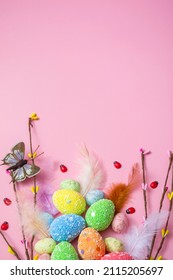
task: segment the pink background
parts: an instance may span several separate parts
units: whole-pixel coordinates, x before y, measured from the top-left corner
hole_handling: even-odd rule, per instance
[[[172,81],[173,73],[173,2],[169,0],[160,1],[156,0],[141,1],[95,0],[82,1],[78,0],[51,0],[7,1],[0,0],[0,123],[1,139],[0,158],[4,157],[16,143],[23,140],[28,148],[29,143],[28,139],[27,118],[33,112],[37,112],[41,120],[35,124],[34,133],[34,146],[41,145],[40,151],[45,151],[44,156],[37,161],[41,166],[47,164],[47,172],[50,178],[45,182],[57,189],[60,181],[66,178],[74,178],[78,172],[75,162],[78,156],[78,144],[83,142],[103,160],[107,174],[107,186],[112,182],[127,181],[128,173],[132,164],[140,160],[139,147],[152,150],[152,155],[147,156],[147,179],[148,183],[154,180],[159,181],[159,186],[156,190],[148,189],[150,212],[158,209],[160,196],[164,182],[168,164],[167,149],[173,149],[173,136],[172,123],[173,111],[172,107],[173,95],[173,85]],[[18,216],[8,175],[5,172],[5,168],[1,166],[0,175],[0,223],[6,220],[11,225],[5,236],[22,252],[20,229]],[[128,217],[132,224],[140,224],[144,212],[142,192],[140,188],[126,207],[132,206],[136,207],[136,213]],[[173,259],[172,250],[172,244],[173,232],[169,233],[162,253],[164,259]],[[4,242],[0,237],[0,259],[15,259],[8,252]],[[51,167],[49,173],[49,162],[68,165],[68,173],[61,173],[58,167],[53,173]],[[3,204],[3,197],[10,197],[14,203],[8,207]],[[119,161],[123,164],[121,170],[116,170],[113,165],[114,159]],[[165,210],[169,204],[166,198],[164,205]]]

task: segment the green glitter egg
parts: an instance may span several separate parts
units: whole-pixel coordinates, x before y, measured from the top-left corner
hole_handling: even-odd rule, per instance
[[[70,243],[66,241],[63,241],[61,242],[57,245],[55,247],[53,251],[51,256],[51,260],[78,260],[78,255],[75,249]]]
[[[104,241],[106,246],[106,251],[109,252],[119,252],[124,251],[124,247],[122,243],[119,239],[111,237],[106,237]]]
[[[112,221],[114,216],[115,208],[115,207],[112,201],[107,199],[102,199],[89,206],[91,207],[87,210],[85,218],[88,226],[89,227],[93,228],[98,231],[102,231],[108,228]]]
[[[60,188],[63,189],[68,189],[73,190],[79,192],[80,190],[80,186],[79,182],[75,181],[76,180],[67,179],[63,181],[60,183]]]

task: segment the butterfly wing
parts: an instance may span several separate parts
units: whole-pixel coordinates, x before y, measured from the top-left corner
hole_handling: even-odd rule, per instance
[[[34,165],[26,164],[23,166],[23,167],[25,171],[26,177],[30,178],[36,175],[40,172],[40,167]]]
[[[2,165],[7,165],[11,166],[15,165],[18,161],[14,156],[14,155],[10,153],[8,154],[7,154],[3,160],[2,159],[3,163]]]
[[[24,181],[26,178],[26,174],[24,168],[25,167],[21,167],[21,168],[16,169],[18,170],[13,171],[12,176],[12,181],[17,182]]]
[[[24,142],[20,142],[12,148],[12,153],[15,158],[19,161],[23,159],[24,159],[25,150],[25,146]]]
[[[8,153],[2,161],[3,161],[3,162],[2,166],[3,165],[13,166],[14,165],[21,160],[24,159],[25,147],[24,143],[22,142],[20,142],[12,148],[12,153]]]

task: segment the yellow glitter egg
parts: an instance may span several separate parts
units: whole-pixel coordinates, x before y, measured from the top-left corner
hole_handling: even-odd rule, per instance
[[[83,260],[99,260],[104,256],[105,252],[105,245],[104,241],[102,237],[95,229],[91,228],[85,228],[80,234],[78,240],[78,250],[79,254]]]
[[[54,192],[52,199],[55,206],[62,214],[75,214],[80,215],[85,212],[86,208],[86,202],[84,198],[81,194],[76,191],[68,189],[62,189],[60,190],[56,190],[58,191]]]

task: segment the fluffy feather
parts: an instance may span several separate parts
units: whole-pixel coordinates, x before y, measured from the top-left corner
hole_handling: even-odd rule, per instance
[[[121,210],[125,205],[127,203],[130,196],[133,190],[139,186],[142,182],[142,178],[141,171],[140,167],[138,163],[135,163],[132,167],[128,177],[128,184],[120,183],[114,184],[113,182],[112,185],[105,191],[106,193],[106,197],[111,200],[114,204],[115,205],[116,213],[120,212]]]
[[[26,208],[26,205],[25,207],[22,211],[22,223],[24,227],[25,233],[28,238],[33,236],[34,235],[40,239],[43,238],[49,237],[48,229],[44,221],[41,216],[41,214],[38,209],[31,209]]]
[[[81,192],[84,197],[91,189],[98,188],[102,188],[105,182],[105,174],[102,166],[97,157],[92,153],[90,153],[85,145],[83,145],[80,150],[80,157],[78,161],[81,170],[79,175],[78,176],[78,181],[80,182],[81,188]]]
[[[52,199],[52,195],[54,194],[47,191],[43,191],[45,192],[38,193],[37,202],[39,206],[39,208],[43,211],[48,212],[48,213],[53,215],[54,217],[58,212],[58,211],[53,204]]]
[[[143,225],[139,226],[140,227],[133,226],[129,229],[128,233],[123,235],[122,238],[125,250],[128,253],[136,259],[141,260],[146,258],[149,252],[151,245],[152,239],[154,234],[161,230],[162,227],[164,226],[169,212],[167,211],[161,211],[163,212],[151,214],[145,221]]]
[[[18,192],[18,198],[20,207],[21,221],[22,224],[24,228],[25,234],[27,238],[31,238],[34,234],[38,239],[42,238],[49,237],[49,234],[47,226],[41,215],[41,213],[36,206],[35,209],[33,203],[34,202],[29,201],[29,198],[26,202],[26,198],[27,197],[23,198],[23,194],[20,192]]]

